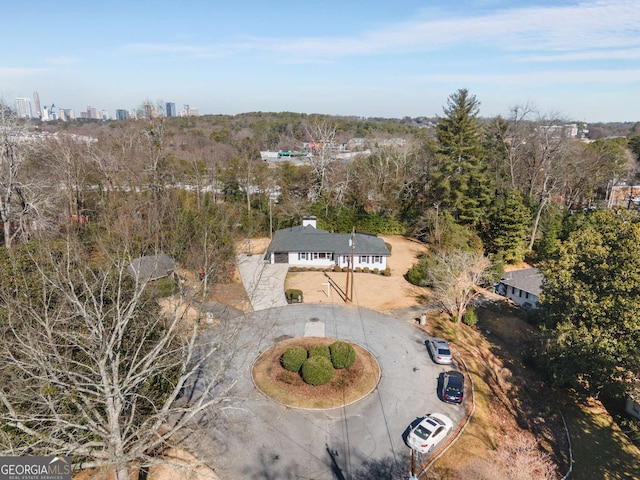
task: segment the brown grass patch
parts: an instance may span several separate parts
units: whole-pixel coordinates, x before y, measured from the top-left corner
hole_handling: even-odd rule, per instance
[[[320,337],[305,337],[290,340],[280,343],[261,355],[255,363],[253,369],[253,379],[257,387],[262,393],[280,403],[297,408],[324,409],[335,408],[352,403],[362,398],[372,391],[376,386],[380,377],[380,369],[376,360],[368,351],[356,344],[351,343],[356,351],[356,360],[353,366],[347,369],[335,369],[333,378],[329,383],[319,386],[307,385],[298,374],[287,370],[282,367],[280,360],[286,349],[292,346],[298,345],[307,348],[315,344],[330,345],[337,339]]]

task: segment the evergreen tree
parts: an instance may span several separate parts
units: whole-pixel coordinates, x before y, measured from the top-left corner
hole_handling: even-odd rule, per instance
[[[545,263],[543,269],[546,278],[540,305],[548,335],[547,348],[543,357],[553,382],[563,386],[580,387],[589,394],[597,394],[606,386],[627,387],[628,381],[640,367],[640,248],[640,225],[635,212],[603,210],[584,215],[584,221],[575,223],[581,227],[570,233],[566,241],[561,244],[554,259]]]
[[[434,179],[434,188],[443,201],[445,206],[451,209],[458,220],[471,225],[476,225],[485,213],[491,199],[491,180],[488,174],[482,142],[482,129],[478,119],[478,115],[480,102],[465,89],[460,89],[448,98],[444,117],[440,118],[436,128],[436,134],[440,149],[439,153],[440,165]]]
[[[522,196],[519,191],[514,191],[508,196],[497,199],[494,211],[490,218],[489,235],[486,241],[488,252],[500,255],[506,263],[516,263],[523,260],[527,247],[527,239],[531,221],[530,211],[524,203]]]

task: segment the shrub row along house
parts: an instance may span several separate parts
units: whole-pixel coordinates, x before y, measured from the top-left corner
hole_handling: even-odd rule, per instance
[[[335,234],[316,228],[316,217],[304,217],[302,225],[276,231],[265,255],[265,261],[272,263],[286,263],[294,266],[327,269],[338,268],[368,269],[372,271],[377,269],[381,272],[387,268],[387,261],[391,254],[384,240],[374,235],[360,233],[348,234]]]

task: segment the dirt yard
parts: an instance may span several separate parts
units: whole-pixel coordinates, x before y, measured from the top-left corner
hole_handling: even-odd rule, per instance
[[[417,262],[417,256],[427,252],[427,246],[400,236],[381,236],[385,241],[391,245],[392,249],[391,256],[388,261],[392,276],[386,277],[378,274],[368,273],[355,273],[353,281],[353,300],[350,305],[363,307],[383,312],[387,312],[424,303],[421,299],[425,292],[423,288],[415,287],[405,280],[404,276],[409,268]],[[284,289],[298,289],[303,291],[304,303],[334,303],[345,304],[344,297],[346,292],[350,297],[352,285],[347,286],[347,273],[335,272],[290,272],[287,277]],[[262,244],[254,240],[254,246],[262,248]],[[269,242],[264,242],[264,252]],[[334,286],[326,286],[330,282]]]

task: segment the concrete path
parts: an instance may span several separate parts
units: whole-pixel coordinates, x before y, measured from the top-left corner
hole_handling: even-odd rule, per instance
[[[206,424],[206,437],[214,443],[197,457],[214,467],[221,480],[249,479],[286,479],[344,480],[389,478],[384,472],[410,473],[410,450],[403,441],[408,427],[429,412],[443,412],[457,423],[464,417],[464,407],[446,404],[439,400],[436,395],[439,374],[451,367],[437,365],[432,362],[425,347],[426,334],[411,321],[405,321],[366,309],[333,305],[310,305],[300,304],[257,311],[212,328],[206,335],[219,346],[225,367],[223,376],[218,375],[222,357],[213,358],[210,369],[220,387],[233,381],[232,395]],[[365,398],[345,407],[328,410],[306,410],[283,406],[266,397],[254,387],[251,374],[253,362],[263,352],[283,340],[312,334],[347,340],[361,345],[374,355],[381,368],[381,378],[377,388]],[[233,337],[226,336],[233,328]]]
[[[286,306],[287,303],[284,292],[284,284],[289,265],[287,264],[272,264],[266,263],[263,259],[263,254],[258,254],[252,255],[242,254],[238,256],[238,266],[244,287],[248,295],[254,311],[277,307]]]

